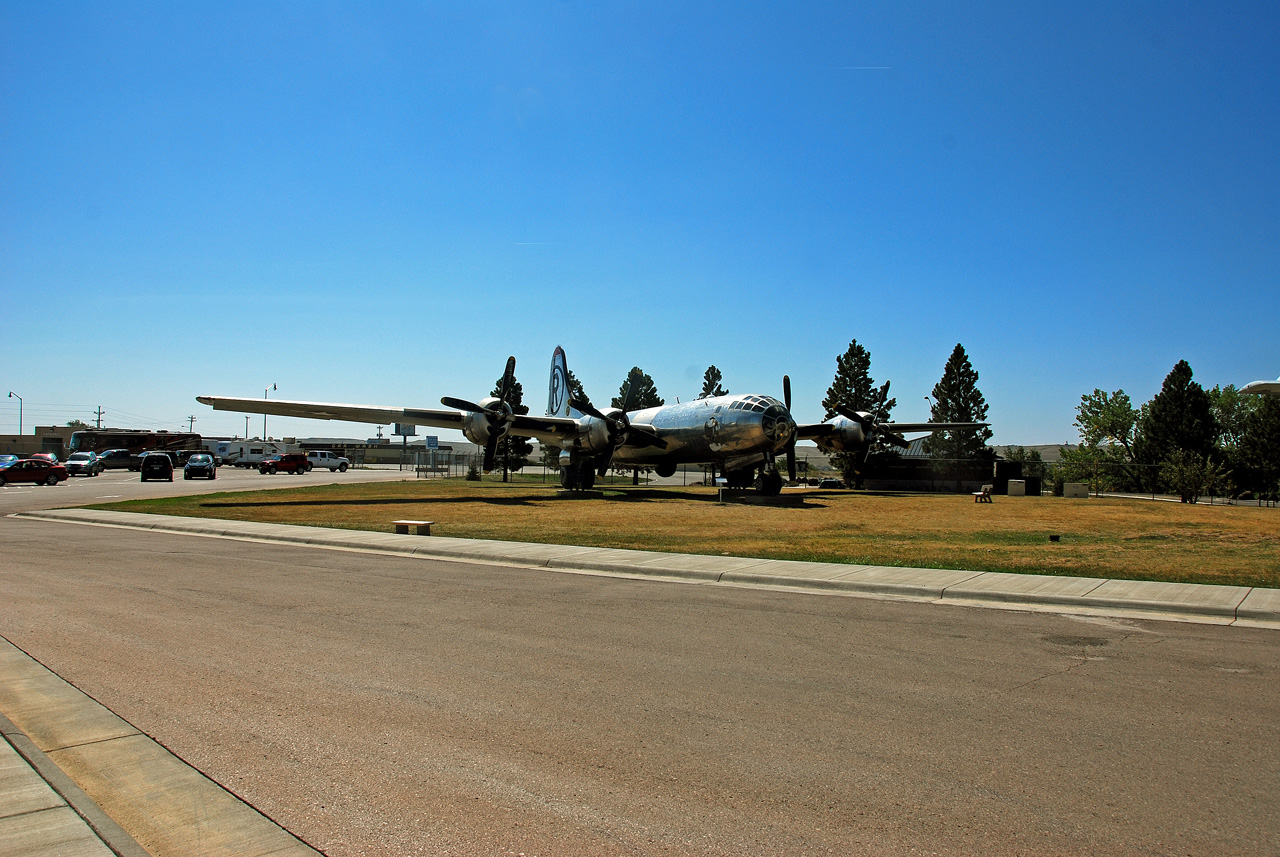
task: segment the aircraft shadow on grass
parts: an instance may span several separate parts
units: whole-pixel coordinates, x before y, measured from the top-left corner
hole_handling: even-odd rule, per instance
[[[527,495],[380,498],[216,501],[200,503],[201,508],[244,508],[439,505],[474,503],[499,506],[531,506],[558,499],[545,492]],[[699,503],[716,503],[720,500],[716,494],[692,494],[660,489],[631,489],[608,492],[611,502],[647,503],[676,500]],[[765,498],[736,494],[728,500],[732,504],[794,509],[826,508],[826,503],[814,502],[814,497],[797,495]],[[605,492],[574,495],[580,501],[602,497]]]

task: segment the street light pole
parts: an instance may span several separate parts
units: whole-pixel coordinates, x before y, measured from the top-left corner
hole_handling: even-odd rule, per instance
[[[262,440],[265,442],[267,439],[267,414],[264,412],[264,427]],[[277,389],[277,385],[274,383],[269,387],[264,390],[264,400],[268,398],[268,393]]]
[[[19,435],[23,434],[23,423],[22,412],[23,402],[22,397],[17,395],[10,390],[7,397],[16,398],[19,400]]]
[[[245,418],[246,421],[245,440],[248,440],[249,422],[250,417],[246,415]]]

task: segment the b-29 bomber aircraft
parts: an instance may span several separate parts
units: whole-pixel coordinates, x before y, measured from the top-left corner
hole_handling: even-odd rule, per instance
[[[864,459],[877,435],[902,448],[908,445],[901,433],[977,429],[987,423],[880,423],[873,414],[840,407],[839,415],[821,423],[797,424],[791,416],[790,379],[783,375],[783,401],[767,395],[725,395],[633,411],[629,407],[632,384],[624,395],[623,408],[599,408],[569,398],[567,361],[563,349],[557,345],[552,358],[547,411],[543,416],[515,414],[506,399],[514,377],[515,358],[509,356],[498,394],[476,402],[445,396],[440,402],[451,410],[403,408],[278,400],[198,396],[196,400],[218,410],[379,424],[400,423],[458,429],[472,442],[484,447],[484,470],[493,470],[498,442],[506,435],[529,437],[559,449],[560,479],[563,488],[587,490],[611,468],[651,467],[663,478],[673,475],[680,464],[711,464],[722,472],[731,487],[755,489],[764,496],[778,495],[784,483],[776,465],[776,456],[785,456],[789,479],[796,479],[795,443],[809,438],[827,452],[861,452]],[[881,406],[889,393],[885,384]]]

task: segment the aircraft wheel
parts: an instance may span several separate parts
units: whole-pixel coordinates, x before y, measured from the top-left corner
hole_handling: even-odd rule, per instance
[[[593,488],[596,477],[596,471],[589,466],[584,465],[579,469],[578,485],[581,490],[589,490]]]
[[[775,471],[762,471],[755,479],[754,484],[755,490],[762,496],[776,496],[781,493],[782,483],[783,481],[780,474]]]
[[[562,488],[566,490],[573,490],[577,488],[579,465],[571,464],[560,468],[560,480]]]

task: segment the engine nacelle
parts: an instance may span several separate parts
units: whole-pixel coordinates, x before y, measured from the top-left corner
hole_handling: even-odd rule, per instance
[[[490,437],[492,417],[485,413],[469,412],[464,415],[462,423],[462,432],[468,440],[482,447],[486,445]],[[491,409],[501,404],[501,400],[491,396],[481,399],[478,403],[482,408]],[[508,423],[502,422],[498,427],[500,436],[506,433]],[[507,414],[512,413],[509,405],[502,405]]]
[[[868,440],[866,431],[860,423],[842,416],[837,416],[828,423],[835,428],[830,433],[813,439],[818,447],[828,452],[849,452],[863,449],[866,445]]]
[[[597,453],[607,450],[613,441],[613,427],[610,423],[592,416],[585,416],[578,421],[583,428],[577,439],[579,448],[586,452]],[[622,410],[615,408],[600,409],[600,413],[612,420],[620,418],[625,422],[625,415]]]

